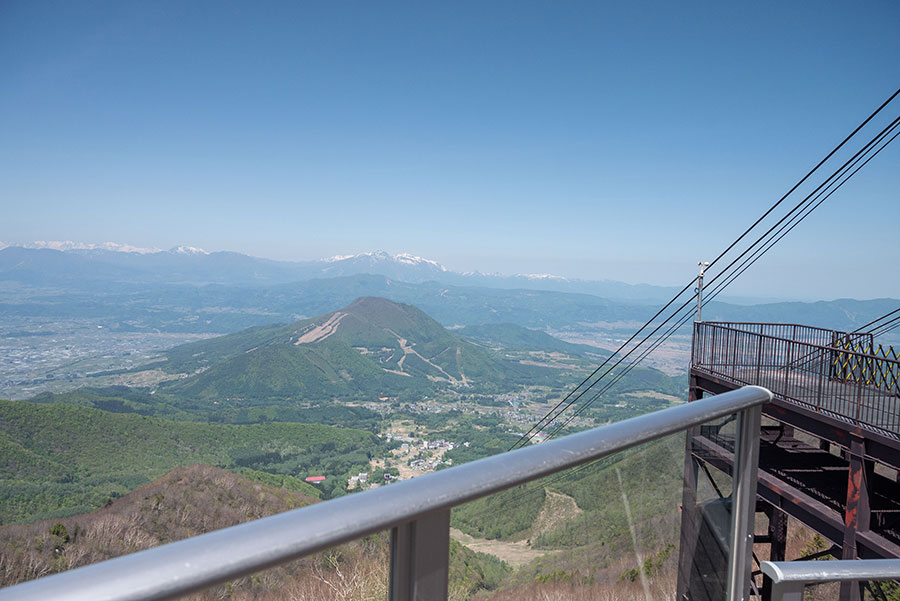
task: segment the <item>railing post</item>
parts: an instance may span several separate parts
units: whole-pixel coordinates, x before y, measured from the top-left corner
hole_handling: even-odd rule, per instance
[[[772,589],[771,601],[803,601],[804,587],[804,583],[800,582],[785,582],[781,583],[773,584]]]
[[[756,365],[757,369],[756,379],[755,383],[758,385],[761,385],[760,381],[761,369],[762,357],[763,341],[763,337],[764,336],[760,335],[758,344]]]
[[[761,422],[761,406],[757,406],[738,413],[733,480],[731,539],[726,600],[731,601],[746,601],[750,588],[751,563],[754,529],[759,449],[759,437]]]
[[[785,372],[785,380],[783,394],[786,396],[790,396],[791,390],[791,380],[790,376],[793,369],[793,349],[794,341],[787,341],[788,350],[788,354]],[[796,340],[795,336],[794,340]]]
[[[697,459],[693,456],[694,438],[699,432],[699,426],[692,426],[685,431],[685,449],[682,500],[682,507],[678,571],[676,585],[677,599],[682,600],[688,598],[691,574],[693,568],[698,529],[697,489],[699,466]],[[703,392],[696,385],[696,377],[689,377],[689,403],[702,398]]]
[[[449,547],[450,510],[446,509],[431,513],[417,520],[403,524],[392,529],[391,542],[390,590],[389,597],[390,601],[446,601],[448,597]]]

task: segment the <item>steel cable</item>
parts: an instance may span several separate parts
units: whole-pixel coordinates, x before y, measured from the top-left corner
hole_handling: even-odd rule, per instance
[[[697,277],[686,286],[586,378],[530,428],[511,448],[516,448],[532,438],[582,397],[683,309],[696,295],[687,301],[645,337],[636,346],[593,382],[575,395],[592,378],[631,342],[663,312],[677,300],[697,279]],[[895,121],[861,149],[803,200],[792,209],[717,275],[710,280],[710,284],[726,273],[737,262],[789,217],[803,206],[812,197],[821,190],[834,184],[833,179],[843,176],[842,170],[850,168],[893,127],[900,121],[900,116]],[[728,252],[830,158],[900,93],[899,89],[808,173],[731,244],[710,263],[710,268]]]
[[[750,249],[782,223],[781,227],[723,281],[712,288],[712,293],[700,306],[704,306],[711,301],[801,222],[898,136],[900,132],[895,133],[890,139],[857,166],[857,164],[889,134],[900,126],[900,116],[825,181],[833,180],[827,186],[821,185],[803,200],[801,205],[812,199],[809,204],[783,224],[784,218],[767,231]],[[570,423],[578,415],[604,393],[608,390],[667,339],[690,318],[692,313],[688,312],[622,372],[573,413],[566,422],[556,428],[546,439],[551,438]],[[726,271],[723,271],[710,281],[713,282]],[[850,168],[854,170],[846,175]],[[734,265],[734,260],[729,266]],[[745,252],[738,259],[744,256]]]

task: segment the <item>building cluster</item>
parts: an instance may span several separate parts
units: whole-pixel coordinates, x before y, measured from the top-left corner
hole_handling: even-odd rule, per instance
[[[393,440],[403,441],[400,447],[401,454],[410,454],[416,450],[425,450],[446,451],[451,450],[461,445],[441,439],[430,441],[408,437],[394,436]],[[462,445],[468,447],[470,443],[465,441]]]
[[[444,464],[449,466],[452,465],[452,459],[449,458],[445,460],[439,457],[431,459],[419,456],[419,458],[411,459],[408,464],[410,468],[419,471],[428,471],[437,469],[440,465]]]

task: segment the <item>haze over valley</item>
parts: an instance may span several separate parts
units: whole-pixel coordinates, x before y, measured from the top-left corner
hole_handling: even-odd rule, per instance
[[[136,252],[132,246],[87,248],[88,244],[43,244],[65,249],[8,246],[0,251],[0,345],[5,351],[0,372],[0,391],[5,397],[21,399],[45,391],[61,392],[75,387],[122,384],[147,385],[165,374],[133,369],[159,359],[160,352],[181,343],[234,332],[248,327],[306,319],[338,309],[366,295],[412,304],[448,328],[508,323],[605,350],[614,350],[674,292],[668,287],[607,281],[597,282],[551,277],[509,276],[453,273],[432,260],[378,252],[300,263],[268,261],[234,253],[210,253],[187,246],[168,251]],[[707,319],[799,322],[851,330],[890,308],[892,300],[859,301],[845,299],[832,301],[737,304],[714,301],[706,308]],[[684,371],[689,344],[689,330],[677,332],[647,363],[673,375]]]

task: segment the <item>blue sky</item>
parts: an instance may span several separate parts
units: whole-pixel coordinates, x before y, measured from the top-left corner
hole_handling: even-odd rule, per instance
[[[0,6],[0,241],[42,240],[111,241],[164,248],[184,244],[291,261],[378,249],[419,254],[458,270],[546,273],[677,285],[692,276],[699,258],[712,258],[900,85],[900,4],[893,1],[724,3],[718,2],[38,2],[6,0]],[[897,188],[900,180],[900,141],[883,152],[732,288],[771,297],[900,297]]]

